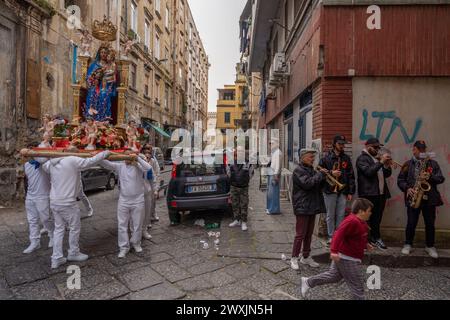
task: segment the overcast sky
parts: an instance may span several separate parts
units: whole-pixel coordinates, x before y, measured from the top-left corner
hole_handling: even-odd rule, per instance
[[[239,26],[239,19],[247,0],[188,0],[195,22],[206,51],[208,55],[211,66],[209,73],[209,97],[208,106],[210,111],[216,111],[216,105],[218,97],[217,89],[222,87],[226,84],[234,84],[236,71],[235,66],[240,57]]]

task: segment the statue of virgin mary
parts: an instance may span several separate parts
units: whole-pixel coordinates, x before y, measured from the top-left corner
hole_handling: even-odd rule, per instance
[[[111,108],[113,99],[117,94],[118,73],[115,61],[115,51],[111,48],[109,43],[102,43],[98,51],[95,59],[88,68],[87,75],[87,87],[86,110],[84,110],[84,115],[86,118],[90,117],[97,121],[104,121],[112,116],[112,112]]]

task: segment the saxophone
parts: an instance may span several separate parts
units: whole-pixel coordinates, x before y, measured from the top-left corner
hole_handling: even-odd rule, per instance
[[[425,198],[425,193],[431,190],[431,186],[429,182],[426,180],[421,178],[421,177],[426,171],[429,158],[429,157],[421,161],[421,165],[419,173],[419,175],[416,180],[413,190],[414,190],[414,195],[410,197],[410,199],[409,204],[411,208],[417,209],[420,207],[421,203]]]

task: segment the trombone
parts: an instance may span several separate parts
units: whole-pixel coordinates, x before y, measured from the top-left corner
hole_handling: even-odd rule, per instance
[[[335,191],[339,191],[343,190],[346,186],[346,185],[341,183],[334,177],[328,171],[328,170],[320,166],[317,166],[316,169],[317,172],[321,172],[325,173],[327,182],[330,186],[335,187]]]

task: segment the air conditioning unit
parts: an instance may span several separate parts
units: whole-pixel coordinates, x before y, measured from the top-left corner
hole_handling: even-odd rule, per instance
[[[290,72],[290,64],[286,61],[286,57],[285,53],[276,53],[273,61],[272,66],[273,73],[278,75],[285,76],[289,76]]]

